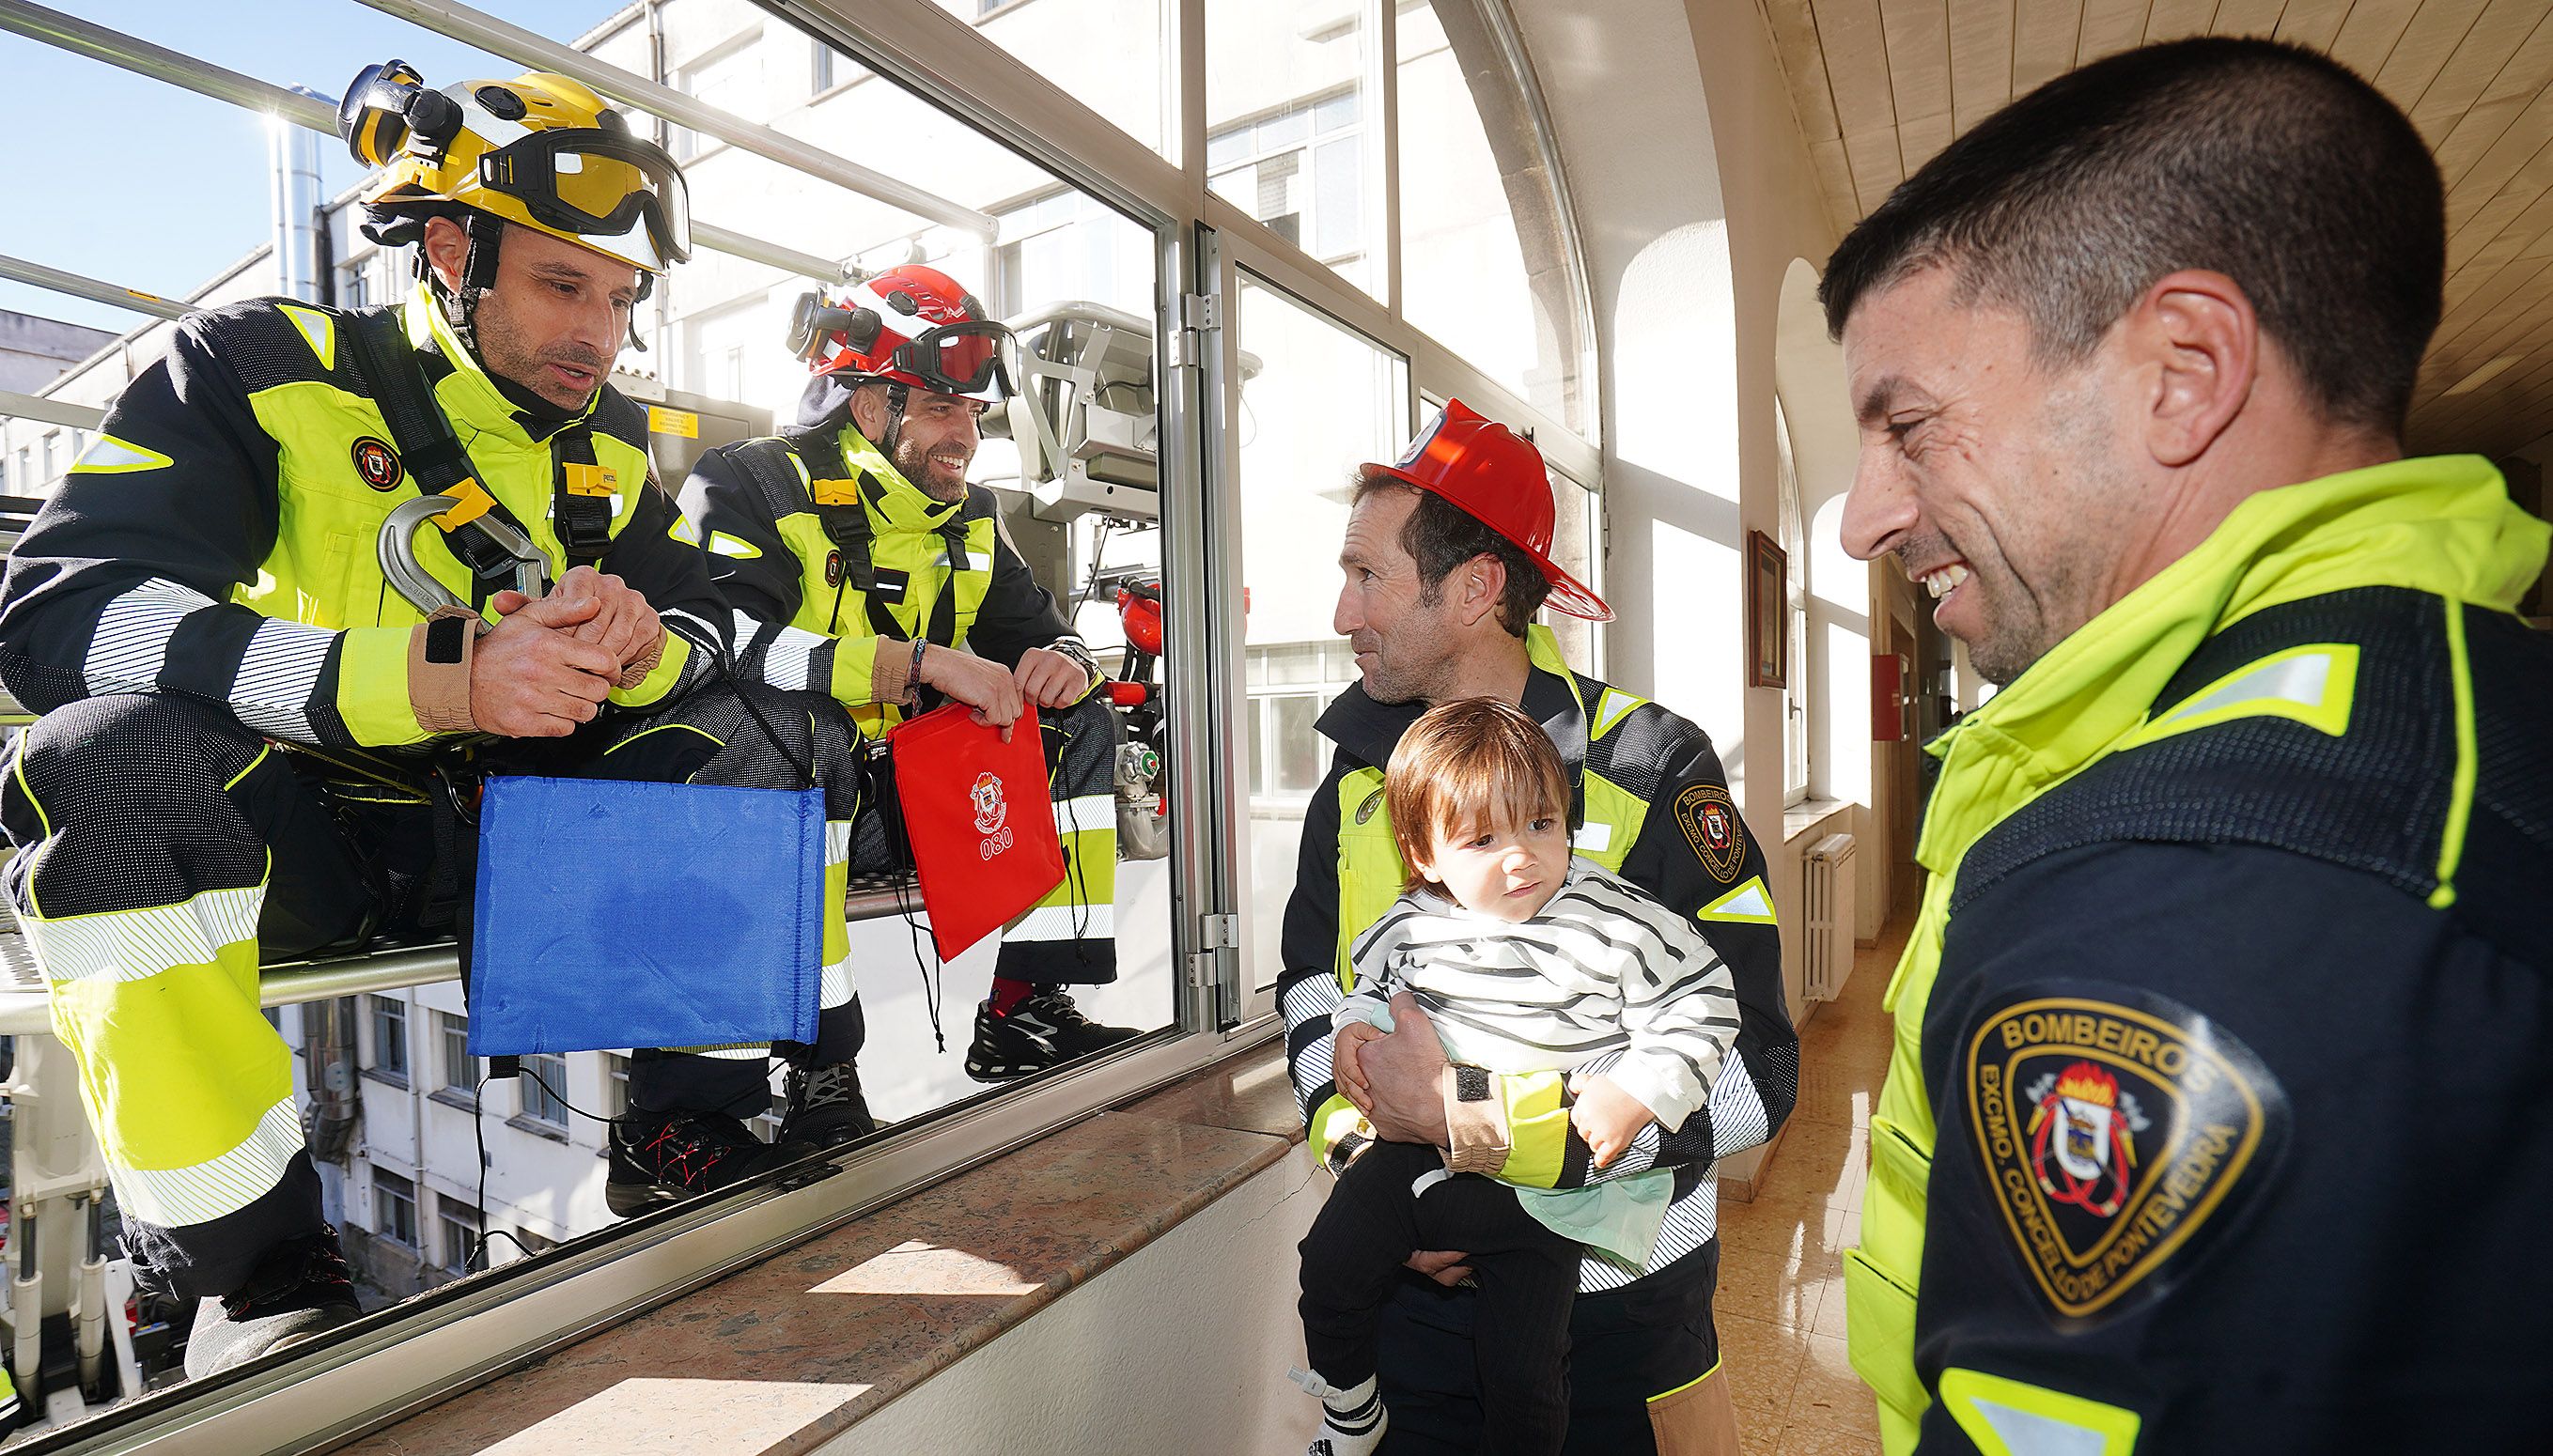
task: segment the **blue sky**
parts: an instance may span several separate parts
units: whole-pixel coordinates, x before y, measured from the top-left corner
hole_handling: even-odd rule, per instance
[[[0,34],[0,253],[149,291],[181,296],[267,239],[271,228],[267,124],[263,118],[216,100],[9,34]],[[514,75],[524,69],[349,0],[46,0],[54,8],[277,85],[302,85],[334,99],[363,65],[395,56],[417,65],[431,86],[471,77]],[[622,0],[474,0],[476,7],[554,40],[568,42],[622,7]],[[122,332],[145,317],[41,289],[0,280],[0,307]],[[322,139],[323,182],[332,196],[362,175],[341,143]]]

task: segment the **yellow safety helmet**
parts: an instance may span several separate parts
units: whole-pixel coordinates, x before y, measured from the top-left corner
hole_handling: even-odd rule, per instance
[[[457,205],[578,244],[654,276],[691,254],[687,186],[680,168],[661,147],[631,134],[627,120],[587,86],[568,76],[534,70],[508,81],[473,80],[433,91],[407,62],[394,59],[361,71],[339,106],[340,131],[357,160],[385,170],[364,196],[370,237],[388,246],[410,243],[422,235],[424,219]]]

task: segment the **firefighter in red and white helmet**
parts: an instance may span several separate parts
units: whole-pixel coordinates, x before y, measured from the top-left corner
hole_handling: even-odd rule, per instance
[[[1014,340],[971,294],[938,268],[904,264],[799,302],[789,344],[813,372],[793,429],[710,451],[682,491],[682,503],[733,610],[745,660],[805,665],[805,687],[833,696],[872,737],[933,699],[965,702],[987,723],[1010,724],[1026,702],[1037,706],[1067,873],[1061,884],[1005,931],[989,997],[979,1005],[966,1069],[979,1082],[1010,1081],[1105,1048],[1134,1033],[1088,1020],[1067,988],[1116,979],[1114,764],[1118,732],[1093,656],[1002,531],[993,492],[967,482],[984,409],[1009,397],[1016,374]],[[889,869],[895,852],[873,818],[854,831],[852,872]],[[827,1016],[854,1047],[859,1009],[847,978],[827,978]],[[745,1081],[734,1065],[698,1058],[697,1079]]]

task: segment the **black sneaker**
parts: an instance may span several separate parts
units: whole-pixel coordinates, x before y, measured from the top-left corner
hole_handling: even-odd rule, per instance
[[[837,1062],[807,1069],[791,1066],[785,1084],[789,1109],[779,1134],[784,1142],[802,1142],[821,1150],[834,1148],[875,1132],[878,1126],[863,1097],[855,1065]]]
[[[1060,988],[1024,999],[1007,1014],[994,1013],[989,1002],[978,1003],[974,1038],[965,1063],[969,1076],[978,1082],[998,1083],[1024,1078],[1112,1047],[1139,1034],[1134,1028],[1107,1026],[1092,1022]]]
[[[279,1349],[303,1342],[360,1317],[349,1267],[334,1227],[324,1226],[320,1234],[291,1241],[267,1254],[243,1289],[229,1296],[201,1300],[191,1328],[183,1360],[187,1379],[201,1379]]]
[[[630,1217],[674,1201],[720,1190],[808,1156],[814,1149],[798,1143],[765,1144],[736,1118],[706,1112],[656,1113],[632,1111],[612,1120],[606,1202],[615,1216]]]

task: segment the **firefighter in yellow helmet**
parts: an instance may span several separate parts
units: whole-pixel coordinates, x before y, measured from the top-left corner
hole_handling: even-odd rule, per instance
[[[727,731],[744,706],[734,686],[700,681],[724,648],[724,612],[701,557],[649,472],[643,413],[606,383],[636,300],[689,249],[683,182],[672,162],[577,81],[545,73],[431,90],[393,61],[359,75],[340,116],[357,157],[387,168],[366,198],[373,237],[418,247],[419,284],[404,302],[359,312],[269,298],[189,315],[163,360],[135,378],[12,557],[0,595],[0,682],[45,717],[24,737],[0,797],[0,819],[18,850],[7,883],[51,988],[54,1029],[74,1056],[141,1280],[198,1304],[186,1364],[198,1376],[351,1320],[357,1307],[295,1109],[291,1056],[259,1010],[259,963],[453,932],[476,867],[459,742],[486,734],[513,761],[575,772],[746,783],[785,782],[766,739]],[[613,1154],[613,1181],[642,1202],[707,1191],[795,1156],[726,1118],[669,1117]],[[458,604],[427,612],[405,600],[375,553],[386,518],[425,492],[465,499],[414,540],[416,567]],[[830,777],[829,818],[850,820],[848,734],[792,748]],[[859,1110],[811,1099],[786,1132],[813,1137]],[[673,703],[689,733],[641,736],[628,719]],[[678,737],[709,745],[702,762],[673,764],[648,746]]]

